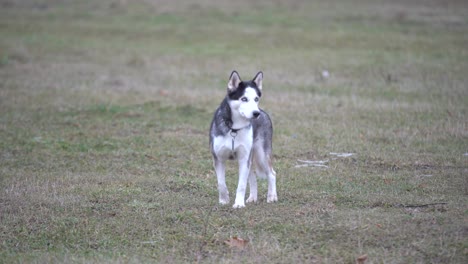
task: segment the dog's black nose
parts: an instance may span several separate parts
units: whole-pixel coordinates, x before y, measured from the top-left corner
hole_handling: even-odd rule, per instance
[[[258,117],[260,114],[260,112],[258,111],[254,111],[253,113],[253,117],[255,118],[259,118]]]

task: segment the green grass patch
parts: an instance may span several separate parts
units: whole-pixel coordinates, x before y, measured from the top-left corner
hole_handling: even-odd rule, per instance
[[[0,4],[0,257],[4,263],[104,263],[189,262],[212,263],[355,263],[358,257],[367,254],[369,263],[465,263],[467,258],[466,226],[468,93],[467,5],[461,2],[428,3],[428,8],[418,2],[358,1],[290,2],[284,3],[216,1],[199,3],[162,1],[125,1],[105,0],[72,2],[40,1],[9,1]],[[274,165],[277,175],[279,203],[266,204],[267,181],[259,180],[259,202],[239,211],[217,203],[217,185],[208,144],[208,131],[213,112],[225,96],[227,79],[234,68],[247,80],[260,70],[265,72],[265,86],[261,106],[270,113],[274,124]],[[233,202],[237,181],[237,163],[232,161],[227,168],[227,183]],[[224,241],[237,236],[249,241],[244,249],[231,248]],[[299,160],[324,161],[327,167],[302,166]],[[333,152],[354,153],[349,157],[336,157]]]

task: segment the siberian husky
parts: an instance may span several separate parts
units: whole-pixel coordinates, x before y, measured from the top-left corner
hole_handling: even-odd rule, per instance
[[[234,208],[244,208],[246,203],[257,201],[257,186],[256,173],[259,177],[268,179],[268,190],[267,199],[268,203],[277,201],[276,182],[276,173],[272,166],[272,136],[273,130],[271,120],[267,113],[257,107],[262,93],[263,72],[258,72],[251,81],[242,81],[238,73],[233,71],[227,84],[227,95],[214,114],[210,129],[210,146],[213,157],[215,171],[217,176],[219,196],[219,204],[229,204],[229,193],[225,181],[225,162],[229,159],[237,159],[239,166],[239,176]],[[247,184],[249,180],[250,195],[246,201],[245,196]],[[250,166],[254,166],[255,172]]]

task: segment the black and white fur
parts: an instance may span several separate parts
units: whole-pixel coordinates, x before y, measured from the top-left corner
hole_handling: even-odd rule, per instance
[[[259,72],[251,81],[242,81],[238,73],[233,71],[228,82],[227,95],[215,112],[210,129],[210,146],[213,157],[218,183],[219,199],[219,204],[228,204],[230,200],[228,190],[225,181],[225,162],[229,159],[237,159],[239,166],[239,176],[234,208],[240,208],[245,207],[245,196],[248,179],[250,192],[247,202],[257,202],[257,185],[256,174],[260,177],[268,179],[268,187],[267,202],[277,202],[276,183],[276,174],[272,166],[272,138],[273,130],[271,120],[267,113],[257,107],[262,93],[263,72]],[[255,171],[251,168],[251,164],[255,166]]]

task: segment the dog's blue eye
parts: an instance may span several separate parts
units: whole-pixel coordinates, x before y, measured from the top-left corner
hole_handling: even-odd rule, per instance
[[[258,102],[259,100],[259,98],[257,96],[255,99],[255,102]]]
[[[246,102],[249,100],[245,97],[244,97],[240,99],[242,100],[240,101]]]

